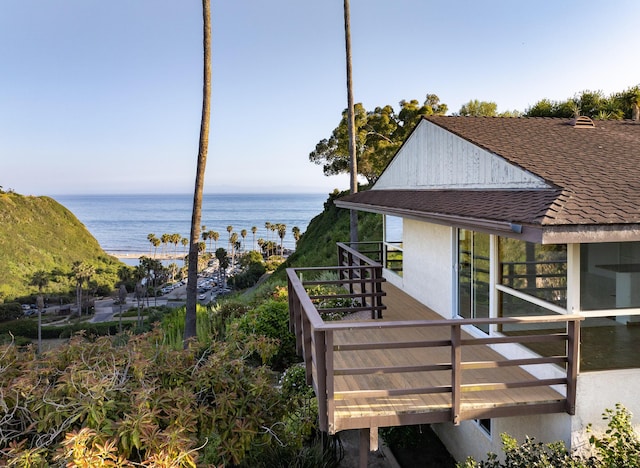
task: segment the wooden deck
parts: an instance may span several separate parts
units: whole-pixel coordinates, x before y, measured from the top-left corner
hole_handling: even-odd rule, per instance
[[[456,424],[463,420],[558,412],[574,413],[581,316],[563,315],[469,319],[445,319],[383,279],[381,265],[347,246],[338,243],[340,266],[287,270],[289,295],[290,329],[295,333],[297,349],[304,359],[308,384],[312,384],[318,400],[320,429],[331,434],[348,429],[362,429],[450,421]],[[557,350],[553,355],[508,359],[492,349],[498,346],[533,345]],[[524,330],[503,335],[476,337],[464,332],[463,327],[504,326]],[[324,321],[322,315],[337,312],[359,312],[359,320]],[[538,333],[530,333],[532,325],[540,329]],[[536,379],[531,370],[546,377]]]
[[[333,344],[334,396],[333,422],[330,433],[348,429],[452,421],[451,368],[451,347],[448,342],[450,335],[449,326],[416,326],[396,328],[352,329],[335,331]],[[535,378],[520,366],[486,367],[481,363],[503,362],[504,358],[485,344],[464,346],[460,360],[465,363],[461,378],[464,387],[460,397],[459,420],[548,412],[563,412],[567,410],[564,387],[557,391],[552,385],[518,387],[518,382],[535,382]],[[441,321],[442,317],[390,284],[385,283],[383,288],[386,293],[384,321],[414,321],[432,320]],[[426,342],[443,342],[443,346],[427,347],[420,346],[394,349],[392,346]],[[385,343],[382,349],[352,349],[370,343]],[[436,393],[405,393],[408,389],[426,390],[437,389],[443,391]],[[462,332],[461,339],[469,342],[473,341],[470,335]],[[419,370],[425,366],[435,368],[442,366],[442,370]],[[388,373],[383,369],[397,369]]]

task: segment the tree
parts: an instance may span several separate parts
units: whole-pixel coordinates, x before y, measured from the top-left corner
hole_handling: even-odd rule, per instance
[[[185,237],[181,238],[181,241],[180,241],[183,247],[183,251],[185,257],[186,255],[186,251],[187,247],[189,244],[189,239]]]
[[[206,246],[206,241],[210,238],[209,235],[210,234],[209,231],[203,231],[201,235],[202,239],[205,243]]]
[[[157,255],[157,249],[161,244],[161,240],[155,237],[152,240],[152,244],[154,248],[154,259]]]
[[[171,239],[170,234],[166,233],[165,233],[161,235],[162,248],[163,256],[166,255],[166,247],[168,243],[169,243]]]
[[[447,106],[440,103],[437,94],[427,94],[426,99],[422,105],[416,100],[406,101],[400,101],[401,110],[397,115],[391,105],[377,107],[371,112],[367,112],[361,103],[355,103],[354,110],[356,133],[357,167],[358,173],[366,179],[369,184],[374,183],[398,149],[423,116],[436,115],[444,115],[447,111]],[[328,176],[349,172],[349,159],[347,114],[346,109],[342,115],[342,119],[329,138],[321,140],[309,156],[309,160],[315,164],[322,165],[324,174]]]
[[[301,236],[301,232],[299,227],[295,226],[292,228],[292,232],[295,242],[295,246],[297,250],[297,244]]]
[[[242,245],[244,251],[245,249],[244,242],[248,233],[246,229],[242,229],[240,233],[240,235],[242,239]]]
[[[238,234],[234,232],[233,231],[230,235],[229,242],[231,250],[231,264],[234,265],[235,263],[236,244],[238,240]]]
[[[217,258],[219,271],[218,278],[220,278],[220,271],[222,274],[222,284],[224,288],[226,285],[226,271],[229,266],[229,262],[226,250],[222,248],[218,248],[215,252],[215,257]]]
[[[154,239],[156,238],[155,234],[151,233],[150,232],[147,236],[147,239],[150,243],[150,249],[149,253],[151,256],[152,249],[154,246]]]
[[[170,240],[174,245],[174,257],[177,257],[177,248],[179,243],[180,243],[182,236],[178,233],[174,233],[170,235]]]
[[[474,116],[493,117],[497,115],[497,104],[494,102],[481,101],[474,99],[461,106],[459,113],[459,115],[464,116]]]
[[[253,238],[252,246],[252,250],[254,250],[256,245],[256,239],[257,227],[252,225],[251,230]]]
[[[233,230],[233,226],[230,225],[226,227],[226,229],[228,233],[228,240],[229,248],[231,248],[231,234]]]
[[[72,274],[76,281],[76,295],[78,311],[78,316],[82,315],[83,291],[83,285],[85,282],[88,284],[92,275],[95,273],[95,268],[91,265],[84,262],[77,261],[72,264]]]
[[[203,26],[203,99],[200,130],[199,146],[191,223],[190,243],[188,267],[187,297],[186,304],[185,327],[183,341],[186,349],[189,341],[196,336],[197,275],[198,257],[199,227],[201,220],[202,199],[204,186],[204,180],[208,148],[210,113],[211,81],[211,15],[210,0],[202,0]]]
[[[219,239],[219,233],[215,231],[210,231],[210,239],[213,239],[215,244],[215,249],[217,249],[217,243]]]
[[[284,224],[277,224],[277,229],[278,235],[280,239],[280,255],[284,255],[283,245],[283,241],[286,235],[286,225]]]
[[[358,168],[356,148],[355,124],[353,95],[352,72],[351,44],[350,23],[350,5],[349,0],[344,0],[344,16],[345,38],[346,62],[347,94],[347,119],[348,137],[349,159],[350,189],[351,194],[357,193],[358,189],[357,176],[358,178]],[[350,209],[350,239],[352,243],[356,243],[358,239],[357,226],[358,228],[358,215],[357,210]]]

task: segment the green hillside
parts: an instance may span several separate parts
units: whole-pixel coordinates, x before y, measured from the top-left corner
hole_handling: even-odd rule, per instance
[[[0,302],[32,293],[37,289],[28,285],[31,275],[38,270],[56,273],[55,278],[47,288],[48,292],[66,292],[76,284],[68,278],[73,262],[83,261],[94,266],[96,270],[95,280],[102,286],[113,286],[117,277],[118,260],[107,255],[96,240],[79,220],[67,209],[49,197],[26,196],[10,192],[0,194]]]
[[[337,264],[337,242],[349,243],[349,210],[337,208],[332,201],[348,193],[334,191],[325,202],[323,212],[313,218],[298,243],[296,250],[279,269],[278,275],[284,275],[284,268],[289,267],[331,266]],[[371,213],[358,212],[358,237],[361,242],[382,240],[382,216]]]

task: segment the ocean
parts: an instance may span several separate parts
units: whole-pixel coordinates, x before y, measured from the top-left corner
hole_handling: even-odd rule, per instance
[[[135,195],[61,195],[52,197],[72,212],[86,227],[106,252],[118,256],[139,253],[149,255],[153,253],[147,237],[152,232],[158,239],[165,233],[177,233],[189,239],[193,194],[162,194]],[[252,248],[253,241],[252,226],[258,227],[255,238],[281,242],[277,234],[265,228],[265,222],[285,224],[288,231],[283,241],[283,247],[292,249],[296,246],[291,229],[296,225],[303,234],[313,217],[321,213],[329,194],[205,194],[203,198],[201,226],[219,233],[218,247],[227,248],[228,233],[227,226],[232,226],[242,242],[241,230],[245,229],[247,233],[244,243],[247,250]],[[179,243],[178,251],[183,248]],[[136,258],[132,264],[138,263]]]

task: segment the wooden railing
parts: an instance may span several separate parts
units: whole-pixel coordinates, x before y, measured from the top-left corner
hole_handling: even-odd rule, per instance
[[[402,275],[403,269],[403,259],[402,242],[398,241],[389,241],[385,242],[377,241],[367,241],[369,242],[344,243],[338,243],[339,257],[340,259],[340,247],[352,249],[371,260],[380,264],[386,269],[393,271],[397,274]]]
[[[516,388],[550,386],[566,386],[565,399],[561,405],[567,413],[574,415],[579,352],[579,323],[583,317],[575,315],[552,315],[548,316],[441,320],[413,320],[407,321],[325,322],[309,296],[301,279],[310,269],[287,269],[289,293],[290,321],[291,331],[295,333],[298,352],[304,357],[307,380],[314,387],[318,400],[321,430],[331,432],[334,426],[336,401],[343,399],[384,397],[406,395],[445,393],[450,395],[450,420],[456,423],[465,418],[464,409],[461,404],[461,397],[464,392],[470,392]],[[334,356],[336,352],[362,350],[385,350],[411,348],[432,348],[450,346],[450,362],[440,362],[426,365],[418,362],[411,366],[354,367],[334,368]],[[450,372],[450,385],[414,388],[364,389],[344,391],[335,390],[334,377],[339,375],[388,374],[400,374],[408,372],[443,371]],[[440,339],[408,342],[383,342],[334,345],[334,333],[371,329],[429,328],[430,327],[449,327],[449,333]],[[462,357],[462,349],[467,346],[509,344],[552,343],[564,342],[566,352],[560,355],[481,361],[465,361]],[[465,370],[520,366],[531,366],[540,364],[557,365],[558,377],[538,379],[532,376],[529,380],[514,382],[498,382],[462,384],[462,375]],[[477,326],[490,324],[559,324],[557,328],[564,324],[565,331],[558,333],[549,331],[538,334],[519,334],[504,336],[473,337],[463,334],[462,327],[470,325]],[[521,410],[515,404],[511,415],[508,408],[501,416],[516,415]]]

